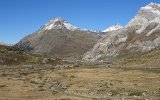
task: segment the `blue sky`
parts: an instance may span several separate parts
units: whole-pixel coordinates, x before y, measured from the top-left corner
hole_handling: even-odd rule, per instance
[[[2,42],[9,43],[13,43],[11,44],[17,43],[20,39],[29,34],[30,34],[38,29],[43,25],[49,21],[47,20],[49,20],[55,17],[61,17],[65,19],[72,24],[78,27],[83,28],[94,30],[104,30],[104,29],[117,23],[119,23],[123,25],[127,24],[129,20],[133,18],[141,7],[146,5],[151,2],[160,3],[160,0],[0,0],[0,41]]]

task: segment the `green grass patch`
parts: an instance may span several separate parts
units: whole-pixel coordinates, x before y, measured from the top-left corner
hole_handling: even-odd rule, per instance
[[[129,89],[129,94],[127,95],[132,96],[142,96],[142,94],[143,92],[137,89],[131,89],[130,91]]]
[[[119,88],[109,91],[111,92],[111,96],[115,96],[124,92],[125,91],[124,88]]]

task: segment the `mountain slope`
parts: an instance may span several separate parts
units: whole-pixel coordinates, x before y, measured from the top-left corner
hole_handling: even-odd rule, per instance
[[[100,36],[98,32],[95,32],[83,29],[78,28],[72,25],[68,22],[61,18],[56,18],[51,20],[37,31],[30,35],[23,38],[20,42],[15,45],[20,48],[24,48],[32,52],[37,53],[43,53],[49,55],[51,55],[57,57],[81,58],[82,55],[86,52],[91,49],[101,36]]]
[[[160,63],[159,60],[160,62],[160,48],[159,48],[152,50],[148,52],[142,54],[138,54],[134,56],[130,57],[124,57],[115,61],[116,63],[114,64],[118,65],[122,65],[123,67],[127,66],[125,67],[140,67],[145,68],[143,67],[150,68],[155,68],[159,67]]]
[[[85,54],[83,59],[86,60],[94,61],[97,60],[108,60],[112,58],[128,56],[132,56],[137,54],[147,52],[160,46],[160,6],[159,4],[151,3],[146,6],[141,8],[137,15],[123,28],[114,31],[108,32],[107,36],[98,41],[98,42],[91,51],[90,51]]]

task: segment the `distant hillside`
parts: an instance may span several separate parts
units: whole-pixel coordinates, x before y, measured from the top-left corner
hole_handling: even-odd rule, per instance
[[[8,46],[0,45],[0,65],[11,65],[26,64],[46,64],[44,63],[48,64],[46,63],[51,64],[56,64],[60,63],[60,60],[59,59],[47,58],[41,55],[37,55],[26,52],[25,52],[22,50],[16,47],[12,46]]]
[[[5,42],[0,42],[0,45],[11,46],[13,46],[13,44],[3,43]]]

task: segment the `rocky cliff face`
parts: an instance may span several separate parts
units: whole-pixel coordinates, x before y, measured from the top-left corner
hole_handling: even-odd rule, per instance
[[[35,53],[42,53],[53,56],[58,57],[68,57],[77,58],[81,58],[84,53],[91,49],[101,36],[99,34],[101,33],[78,28],[72,25],[68,22],[61,18],[56,18],[51,20],[37,31],[29,35],[24,38],[18,43],[15,45],[20,48],[25,48],[23,49],[28,50]]]
[[[151,3],[146,6],[141,8],[136,16],[124,27],[118,30],[108,32],[107,36],[106,36],[100,40],[98,42],[93,48],[84,55],[83,59],[86,60],[92,61],[99,60],[105,60],[117,57],[125,56],[129,56],[150,51],[160,46],[160,6],[159,4]]]

